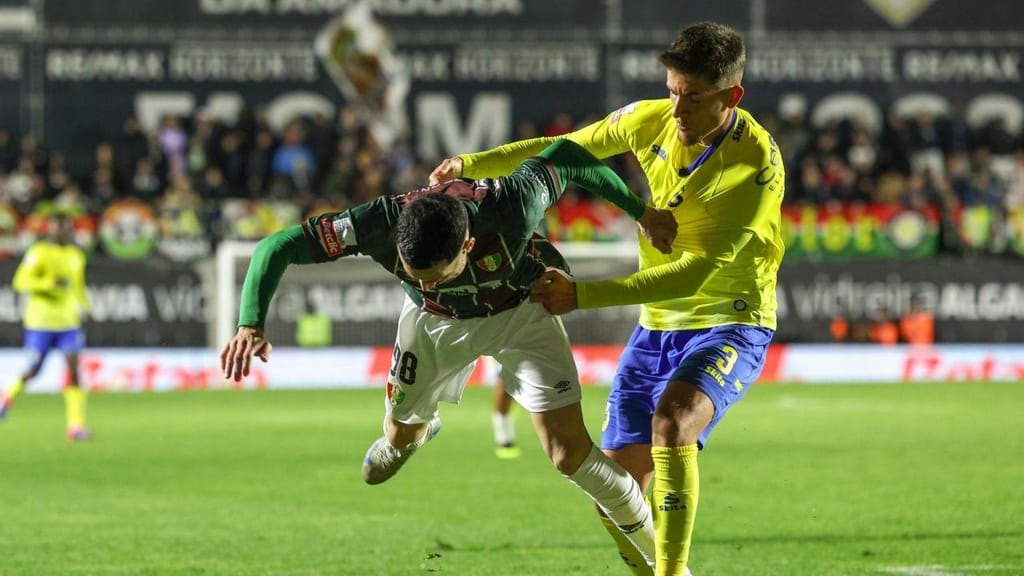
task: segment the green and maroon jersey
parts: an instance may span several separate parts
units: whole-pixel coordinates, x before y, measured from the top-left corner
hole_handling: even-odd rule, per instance
[[[303,223],[303,231],[315,261],[322,262],[356,254],[368,255],[401,280],[407,293],[424,311],[444,317],[463,318],[489,316],[516,306],[528,297],[530,284],[549,266],[569,271],[565,260],[546,239],[535,232],[546,211],[559,197],[562,186],[554,169],[543,158],[533,158],[524,162],[508,176],[474,181],[459,179],[401,194],[386,196],[342,212],[317,216]],[[401,209],[412,200],[429,193],[444,193],[460,199],[467,208],[471,236],[477,240],[468,257],[468,264],[462,274],[433,290],[421,290],[417,282],[406,275],[400,263],[395,237],[395,229]]]

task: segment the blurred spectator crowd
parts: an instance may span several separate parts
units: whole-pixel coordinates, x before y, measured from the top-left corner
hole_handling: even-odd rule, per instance
[[[343,106],[332,118],[324,115],[295,119],[276,132],[257,111],[244,111],[232,126],[200,113],[192,118],[165,117],[156,131],[145,132],[135,117],[127,118],[116,134],[95,146],[88,164],[72,171],[63,153],[28,135],[19,139],[0,128],[0,201],[23,215],[45,208],[99,216],[112,202],[131,197],[151,206],[155,214],[185,209],[195,213],[209,242],[240,235],[231,229],[232,213],[224,208],[233,200],[283,202],[295,208],[296,218],[320,211],[345,209],[388,193],[421,187],[439,158],[417,158],[407,140],[383,151],[353,110]],[[823,206],[832,203],[882,203],[913,207],[936,206],[942,215],[941,249],[957,250],[957,235],[950,224],[958,207],[986,205],[997,216],[1024,210],[1024,139],[1000,118],[979,129],[970,129],[960,117],[936,117],[924,112],[908,117],[889,115],[880,130],[871,130],[853,118],[815,127],[802,114],[781,115],[773,111],[760,111],[755,114],[777,140],[787,167],[787,203]],[[549,234],[559,239],[608,240],[632,235],[632,226],[585,191],[573,190],[557,207],[564,214],[580,213],[582,217],[549,220]],[[518,125],[514,138],[561,135],[596,119],[559,114],[548,121]],[[634,157],[626,155],[609,160],[629,185],[641,195],[650,196],[643,173]]]

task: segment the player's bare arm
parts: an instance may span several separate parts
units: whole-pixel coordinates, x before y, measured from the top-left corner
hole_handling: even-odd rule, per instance
[[[267,362],[272,349],[271,343],[265,339],[263,328],[254,326],[240,326],[236,334],[225,346],[220,355],[221,368],[225,378],[236,382],[249,375],[251,366],[251,360],[253,356],[259,357],[263,362]]]

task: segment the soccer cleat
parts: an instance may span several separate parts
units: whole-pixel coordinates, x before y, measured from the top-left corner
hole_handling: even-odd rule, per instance
[[[382,483],[394,476],[409,458],[421,447],[437,435],[440,429],[440,419],[435,416],[428,424],[426,432],[420,439],[404,448],[400,449],[391,445],[385,436],[380,438],[372,444],[365,456],[362,471],[363,478],[366,483],[373,485]]]
[[[496,456],[500,459],[515,459],[521,457],[521,450],[512,443],[507,443],[496,447],[495,452]]]
[[[66,439],[70,442],[76,442],[92,440],[94,435],[85,427],[74,427],[68,429],[66,433]]]

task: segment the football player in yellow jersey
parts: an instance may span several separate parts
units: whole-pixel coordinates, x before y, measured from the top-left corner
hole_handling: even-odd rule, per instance
[[[776,274],[785,250],[780,234],[780,210],[784,189],[783,163],[774,140],[748,112],[737,107],[744,93],[741,83],[746,58],[743,37],[728,27],[706,22],[687,27],[659,58],[666,69],[667,99],[636,102],[614,111],[604,119],[565,136],[601,158],[632,151],[648,177],[654,207],[672,209],[680,227],[670,255],[662,254],[640,242],[640,271],[625,278],[574,282],[550,272],[535,282],[531,297],[555,314],[596,307],[642,303],[641,319],[621,358],[609,398],[602,438],[602,450],[632,473],[645,490],[651,483],[656,533],[656,575],[686,574],[699,490],[697,455],[730,406],[742,398],[761,372],[776,324]],[[463,176],[474,178],[507,173],[517,162],[548,145],[551,137],[515,142],[492,150],[446,159],[432,172],[431,181]],[[633,574],[651,574],[615,528],[604,518]]]
[[[85,287],[85,255],[72,241],[72,223],[70,217],[59,215],[51,218],[48,224],[50,238],[36,243],[29,248],[15,274],[13,284],[15,291],[28,294],[28,302],[24,313],[25,345],[30,355],[29,368],[11,382],[0,401],[0,418],[6,416],[14,400],[24,389],[26,384],[37,375],[50,349],[57,348],[65,354],[70,380],[64,390],[67,424],[66,438],[70,441],[88,440],[92,435],[85,426],[85,395],[79,384],[78,355],[84,345],[84,335],[81,325],[82,317],[89,312],[90,306]]]

